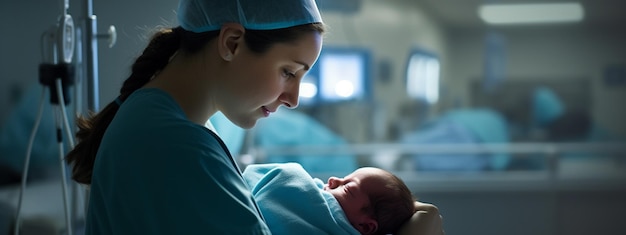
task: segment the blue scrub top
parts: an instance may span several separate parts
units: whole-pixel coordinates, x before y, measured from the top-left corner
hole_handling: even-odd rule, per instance
[[[123,103],[107,130],[102,140],[94,166],[87,220],[86,234],[223,234],[271,234],[246,184],[243,180],[240,171],[222,141],[214,133],[203,126],[190,122],[176,102],[166,93],[158,89],[151,88],[137,90]]]

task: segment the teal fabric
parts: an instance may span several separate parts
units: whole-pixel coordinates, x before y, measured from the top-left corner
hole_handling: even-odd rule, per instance
[[[508,143],[509,139],[508,126],[505,118],[497,112],[490,109],[482,108],[478,108],[476,109],[465,109],[453,110],[445,114],[442,119],[444,119],[453,121],[467,128],[478,137],[477,138],[483,142],[488,143]]]
[[[315,0],[204,0],[182,0],[179,2],[178,15],[178,20],[180,24],[184,29],[195,32],[203,32],[217,30],[225,23],[234,22],[239,23],[247,29],[266,30],[284,28],[311,23],[321,23],[322,19]]]
[[[478,108],[476,109],[462,109],[452,110],[445,113],[439,118],[412,132],[402,137],[400,142],[407,144],[420,144],[424,145],[443,144],[505,144],[510,142],[508,127],[506,119],[501,115],[493,110],[485,108]],[[434,171],[451,170],[460,171],[504,170],[508,167],[512,157],[506,153],[482,154],[469,153],[461,154],[436,154],[420,153],[413,156],[414,163],[417,170],[429,170]]]
[[[507,120],[498,113],[490,109],[482,108],[476,108],[478,109],[467,110],[463,109],[451,111],[444,115],[443,119],[451,121],[466,128],[469,131],[482,143],[491,144],[505,144],[510,142]],[[503,153],[497,153],[492,155],[491,162],[491,168],[497,170],[501,170],[505,169],[510,161],[510,155]]]
[[[133,93],[123,104],[108,128],[102,141],[95,163],[88,210],[86,235],[108,234],[152,234],[270,234],[251,194],[239,171],[222,141],[212,132],[206,128],[188,121],[181,109],[167,93],[157,89],[142,89]]]
[[[491,157],[485,154],[463,153],[416,153],[412,155],[415,170],[416,169],[419,171],[480,171],[490,169]],[[476,135],[460,124],[452,121],[440,120],[405,135],[400,139],[400,143],[409,144],[417,144],[425,146],[431,146],[439,144],[475,144],[481,142]]]
[[[270,230],[276,235],[321,235],[325,234],[340,235],[358,235],[359,233],[348,221],[337,200],[329,193],[323,190],[324,183],[319,179],[311,177],[302,166],[296,163],[286,163],[284,164],[256,164],[250,165],[244,170],[243,175],[246,181],[250,185],[254,198],[258,201],[259,206],[265,217]]]

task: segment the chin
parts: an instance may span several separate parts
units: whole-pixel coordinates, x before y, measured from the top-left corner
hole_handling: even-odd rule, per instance
[[[236,123],[236,125],[244,129],[249,129],[253,128],[256,124],[257,120],[255,119],[253,120],[248,120],[241,122]]]

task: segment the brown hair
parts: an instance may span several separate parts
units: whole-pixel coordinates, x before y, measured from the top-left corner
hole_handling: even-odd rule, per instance
[[[155,74],[166,66],[171,58],[178,50],[189,54],[193,54],[201,50],[204,45],[219,35],[219,30],[200,33],[194,33],[178,27],[174,28],[162,29],[153,35],[148,45],[132,66],[131,74],[124,83],[120,91],[119,100],[123,101],[135,91],[147,84]],[[111,102],[98,113],[92,113],[87,117],[78,117],[77,121],[78,131],[76,135],[78,143],[66,156],[66,160],[72,167],[72,179],[80,183],[87,184],[91,183],[93,167],[100,143],[106,130],[119,108],[118,104]],[[269,30],[246,30],[244,37],[248,48],[255,53],[264,53],[273,45],[277,43],[286,43],[294,41],[305,33],[314,32],[324,33],[324,27],[323,23],[313,23],[281,29]]]
[[[389,177],[385,186],[384,186],[386,190],[382,193],[377,195],[370,195],[370,210],[378,224],[378,228],[375,233],[376,235],[395,234],[402,224],[409,220],[414,213],[414,202],[416,199],[403,181],[396,176],[386,171]]]

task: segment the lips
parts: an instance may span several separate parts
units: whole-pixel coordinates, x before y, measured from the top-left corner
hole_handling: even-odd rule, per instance
[[[267,117],[271,114],[269,113],[275,112],[270,110],[266,107],[264,106],[262,107],[261,107],[265,117]]]

